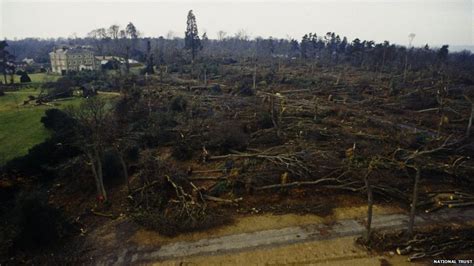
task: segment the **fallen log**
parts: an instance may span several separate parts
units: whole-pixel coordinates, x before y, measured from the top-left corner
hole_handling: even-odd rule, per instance
[[[97,216],[105,217],[109,218],[113,218],[116,217],[112,214],[109,214],[95,211],[94,209],[91,209],[91,213]]]
[[[197,177],[188,177],[188,180],[192,181],[201,180],[227,180],[229,176],[215,176],[217,177],[209,176],[201,176]]]
[[[203,195],[203,198],[209,201],[212,201],[222,203],[228,203],[233,204],[243,200],[243,198],[242,197],[235,199],[224,199],[212,196],[207,195]]]
[[[458,203],[448,204],[448,208],[464,207],[470,206],[474,206],[474,202],[466,202],[462,203]]]
[[[335,178],[327,178],[325,179],[321,179],[314,181],[301,181],[283,184],[276,184],[259,187],[256,187],[255,190],[265,190],[277,188],[283,188],[294,187],[310,185],[315,185],[323,182],[336,181],[338,180]]]

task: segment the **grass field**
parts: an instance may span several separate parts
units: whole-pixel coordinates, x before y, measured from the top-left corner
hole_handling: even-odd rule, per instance
[[[29,95],[39,95],[39,89],[21,89],[23,90],[12,92],[6,92],[5,96],[0,96],[0,166],[12,159],[27,154],[29,149],[35,145],[44,141],[51,134],[43,125],[40,120],[46,110],[52,108],[57,108],[61,109],[71,105],[79,105],[83,98],[76,97],[59,100],[52,103],[53,106],[37,106],[29,105],[23,106],[23,101],[27,99]],[[113,98],[118,96],[115,94],[105,94],[101,97]]]
[[[44,73],[36,73],[32,74],[28,74],[31,80],[31,83],[38,83],[53,82],[58,80],[61,76],[59,75]],[[20,83],[20,77],[19,75],[15,75],[14,78],[14,82],[16,83]],[[9,78],[11,77],[7,77],[8,82],[9,80]]]

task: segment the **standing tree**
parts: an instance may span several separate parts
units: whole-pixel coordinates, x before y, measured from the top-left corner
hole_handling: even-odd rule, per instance
[[[411,200],[409,220],[408,223],[408,228],[407,232],[409,237],[413,237],[414,226],[415,222],[416,210],[418,202],[419,194],[419,184],[421,180],[421,174],[423,165],[427,159],[424,157],[442,150],[446,149],[450,136],[448,136],[445,140],[443,144],[436,148],[429,150],[421,150],[419,149],[408,153],[407,155],[403,156],[403,161],[399,162],[403,167],[407,176],[412,177],[408,170],[410,169],[415,171],[414,181],[413,186],[413,195]],[[401,149],[397,149],[393,155],[400,151],[404,151]]]
[[[206,32],[205,31],[202,35],[202,45],[201,49],[203,49],[203,54],[206,54],[206,51],[210,50],[209,49],[209,44],[210,42]]]
[[[95,180],[97,192],[97,199],[101,202],[107,201],[107,194],[104,186],[103,175],[102,155],[106,145],[110,140],[107,135],[108,130],[107,125],[107,121],[110,120],[110,113],[104,100],[98,97],[90,97],[78,108],[71,108],[69,111],[70,115],[76,120],[75,136],[73,144],[81,150],[85,155],[90,166]]]
[[[0,41],[0,70],[2,73],[4,77],[4,83],[7,84],[7,67],[9,55],[9,52],[5,50],[8,45],[6,41]]]
[[[304,60],[305,59],[310,57],[310,38],[307,33],[302,38],[301,44],[300,47],[301,56]]]
[[[466,138],[469,138],[471,134],[471,128],[473,123],[474,115],[474,100],[472,98],[465,94],[464,97],[469,103],[470,101],[471,107],[471,111],[470,116],[468,120],[468,125],[466,131]]]
[[[99,54],[100,55],[104,56],[103,52],[104,48],[104,39],[105,41],[108,37],[107,36],[107,32],[105,28],[97,28],[99,29],[92,30],[92,31],[88,33],[88,37],[92,39],[95,44],[96,47]]]
[[[127,37],[133,40],[138,38],[138,32],[136,28],[132,22],[129,22],[127,26],[126,27],[125,32],[126,30]]]
[[[380,66],[378,78],[381,79],[381,76],[385,66],[385,61],[386,57],[387,49],[388,48],[390,44],[388,40],[387,42],[386,39],[381,46],[383,49],[383,53],[381,66]]]
[[[147,40],[146,57],[146,65],[145,70],[144,72],[148,74],[153,74],[155,73],[154,68],[154,60],[153,53],[151,53],[151,43],[149,39]]]
[[[219,41],[223,41],[226,37],[227,33],[225,31],[221,30],[220,29],[217,33],[218,39]]]
[[[136,143],[136,137],[134,136],[133,127],[128,123],[127,119],[123,117],[121,113],[116,111],[108,117],[110,118],[106,121],[106,125],[108,129],[107,136],[110,145],[115,152],[119,160],[122,170],[123,177],[129,194],[131,193],[131,188],[129,180],[129,175],[127,161],[128,156]]]
[[[139,35],[139,33],[135,26],[132,22],[129,22],[126,27],[125,31],[127,38],[131,40],[130,43],[128,40],[127,43],[128,51],[132,50],[132,55],[136,49],[137,44]],[[127,65],[129,68],[129,66],[127,61]]]
[[[364,236],[364,240],[368,243],[370,242],[371,238],[372,223],[373,211],[373,194],[372,187],[370,181],[370,176],[375,167],[377,163],[377,158],[372,158],[370,162],[369,163],[367,171],[364,177],[365,189],[366,187],[367,195],[367,201],[368,205],[367,214],[367,218],[366,231]]]
[[[9,53],[5,48],[9,46],[8,45],[6,41],[0,41],[0,73],[1,71],[4,77],[4,83],[7,84],[7,74],[10,74],[11,80],[12,85],[14,81],[13,77],[15,73],[15,66],[13,62],[14,58],[14,56]]]
[[[405,64],[404,69],[403,82],[407,81],[406,80],[407,71],[408,65],[408,52],[409,50],[412,46],[413,39],[414,39],[416,35],[414,33],[410,33],[408,36],[408,40],[409,40],[408,46],[406,50],[405,57]]]
[[[201,43],[198,33],[198,29],[197,27],[195,15],[193,14],[192,10],[190,10],[187,17],[187,26],[185,34],[185,49],[189,50],[191,51],[192,61],[193,63],[198,51],[202,48]]]
[[[298,41],[294,39],[291,39],[290,42],[290,56],[293,57],[298,57],[300,52],[300,47]]]
[[[438,51],[437,53],[439,68],[441,70],[443,66],[447,61],[448,56],[449,52],[449,45],[443,45]]]
[[[118,39],[120,31],[120,26],[115,24],[113,25],[111,25],[108,30],[108,34],[110,38],[115,40]]]
[[[31,79],[26,71],[22,71],[21,73],[20,82],[23,83],[27,83],[31,82]]]

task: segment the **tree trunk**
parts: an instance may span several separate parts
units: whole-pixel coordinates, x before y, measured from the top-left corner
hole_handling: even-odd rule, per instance
[[[160,65],[160,84],[164,83],[163,82],[163,66]]]
[[[191,61],[194,66],[194,62],[197,54],[197,49],[198,49],[196,41],[193,38],[191,45],[191,53],[192,61]]]
[[[404,74],[403,79],[403,83],[407,82],[406,81],[407,70],[408,64],[408,50],[406,53],[405,59]]]
[[[408,233],[409,237],[413,237],[413,231],[415,220],[416,211],[416,207],[418,199],[418,189],[420,178],[420,173],[421,171],[419,166],[416,166],[416,173],[414,183],[413,192],[413,196],[411,206],[409,221],[408,228]]]
[[[130,48],[127,44],[126,49],[125,65],[126,70],[126,74],[128,74],[130,69],[129,60],[129,50]]]
[[[253,90],[257,89],[256,88],[256,80],[257,70],[257,66],[256,63],[254,67],[253,80]]]
[[[278,125],[275,109],[275,104],[274,93],[272,89],[272,94],[270,98],[271,117],[274,127],[277,131],[277,135],[278,137],[280,136],[279,123]]]
[[[93,154],[87,153],[87,157],[89,158],[90,163],[92,172],[94,176],[95,182],[96,183],[97,195],[98,197],[102,196],[102,191],[100,181],[100,179],[97,172],[96,168],[95,159],[94,161],[94,156],[91,155]]]
[[[373,211],[373,195],[371,186],[369,181],[369,177],[371,172],[370,169],[366,175],[365,175],[364,179],[365,185],[367,189],[367,197],[368,203],[367,216],[366,235],[364,236],[366,243],[369,243],[371,234],[371,227]]]
[[[468,124],[466,132],[466,138],[469,138],[471,134],[471,130],[474,117],[474,103],[472,100],[471,103],[471,113]]]
[[[117,150],[118,156],[119,154],[119,159],[121,164],[123,173],[127,186],[128,191],[129,195],[131,193],[131,189],[129,180],[128,169],[125,161],[123,157],[122,153]]]
[[[100,186],[101,193],[103,197],[104,202],[108,201],[107,200],[107,194],[104,186],[103,179],[103,172],[101,159],[100,154],[97,148],[94,148],[94,154],[95,158],[97,161],[97,174]]]
[[[440,120],[438,124],[437,134],[436,137],[439,138],[441,134],[441,130],[444,124],[444,98],[440,97],[439,102],[438,100],[439,104],[438,112],[440,115]]]
[[[379,71],[379,81],[381,78],[382,73],[385,63],[386,49],[384,49],[383,57],[382,62],[382,64]]]

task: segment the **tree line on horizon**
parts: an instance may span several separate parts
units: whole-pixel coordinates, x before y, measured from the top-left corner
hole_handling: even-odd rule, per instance
[[[115,24],[107,28],[103,27],[92,30],[83,38],[71,38],[45,39],[29,38],[21,40],[9,41],[8,51],[18,59],[27,58],[33,58],[37,63],[49,64],[49,52],[59,45],[90,45],[97,55],[111,55],[134,59],[156,66],[177,63],[188,63],[200,58],[231,58],[235,60],[239,60],[251,58],[255,60],[263,60],[267,58],[278,58],[288,60],[297,60],[325,66],[332,66],[340,64],[346,64],[372,71],[401,72],[406,71],[407,67],[414,70],[425,69],[439,69],[448,63],[457,69],[468,71],[474,69],[474,56],[470,51],[450,52],[448,44],[438,48],[432,48],[427,44],[421,47],[397,45],[388,41],[377,43],[371,40],[363,40],[356,38],[350,42],[346,36],[341,36],[334,32],[328,32],[322,35],[315,33],[309,33],[302,36],[301,40],[289,39],[264,38],[260,37],[251,38],[243,29],[232,36],[223,31],[218,31],[218,39],[209,39],[206,32],[199,36],[195,14],[190,10],[187,17],[187,26],[184,38],[170,36],[144,37],[131,21],[123,28]],[[415,38],[413,33],[409,38]]]

